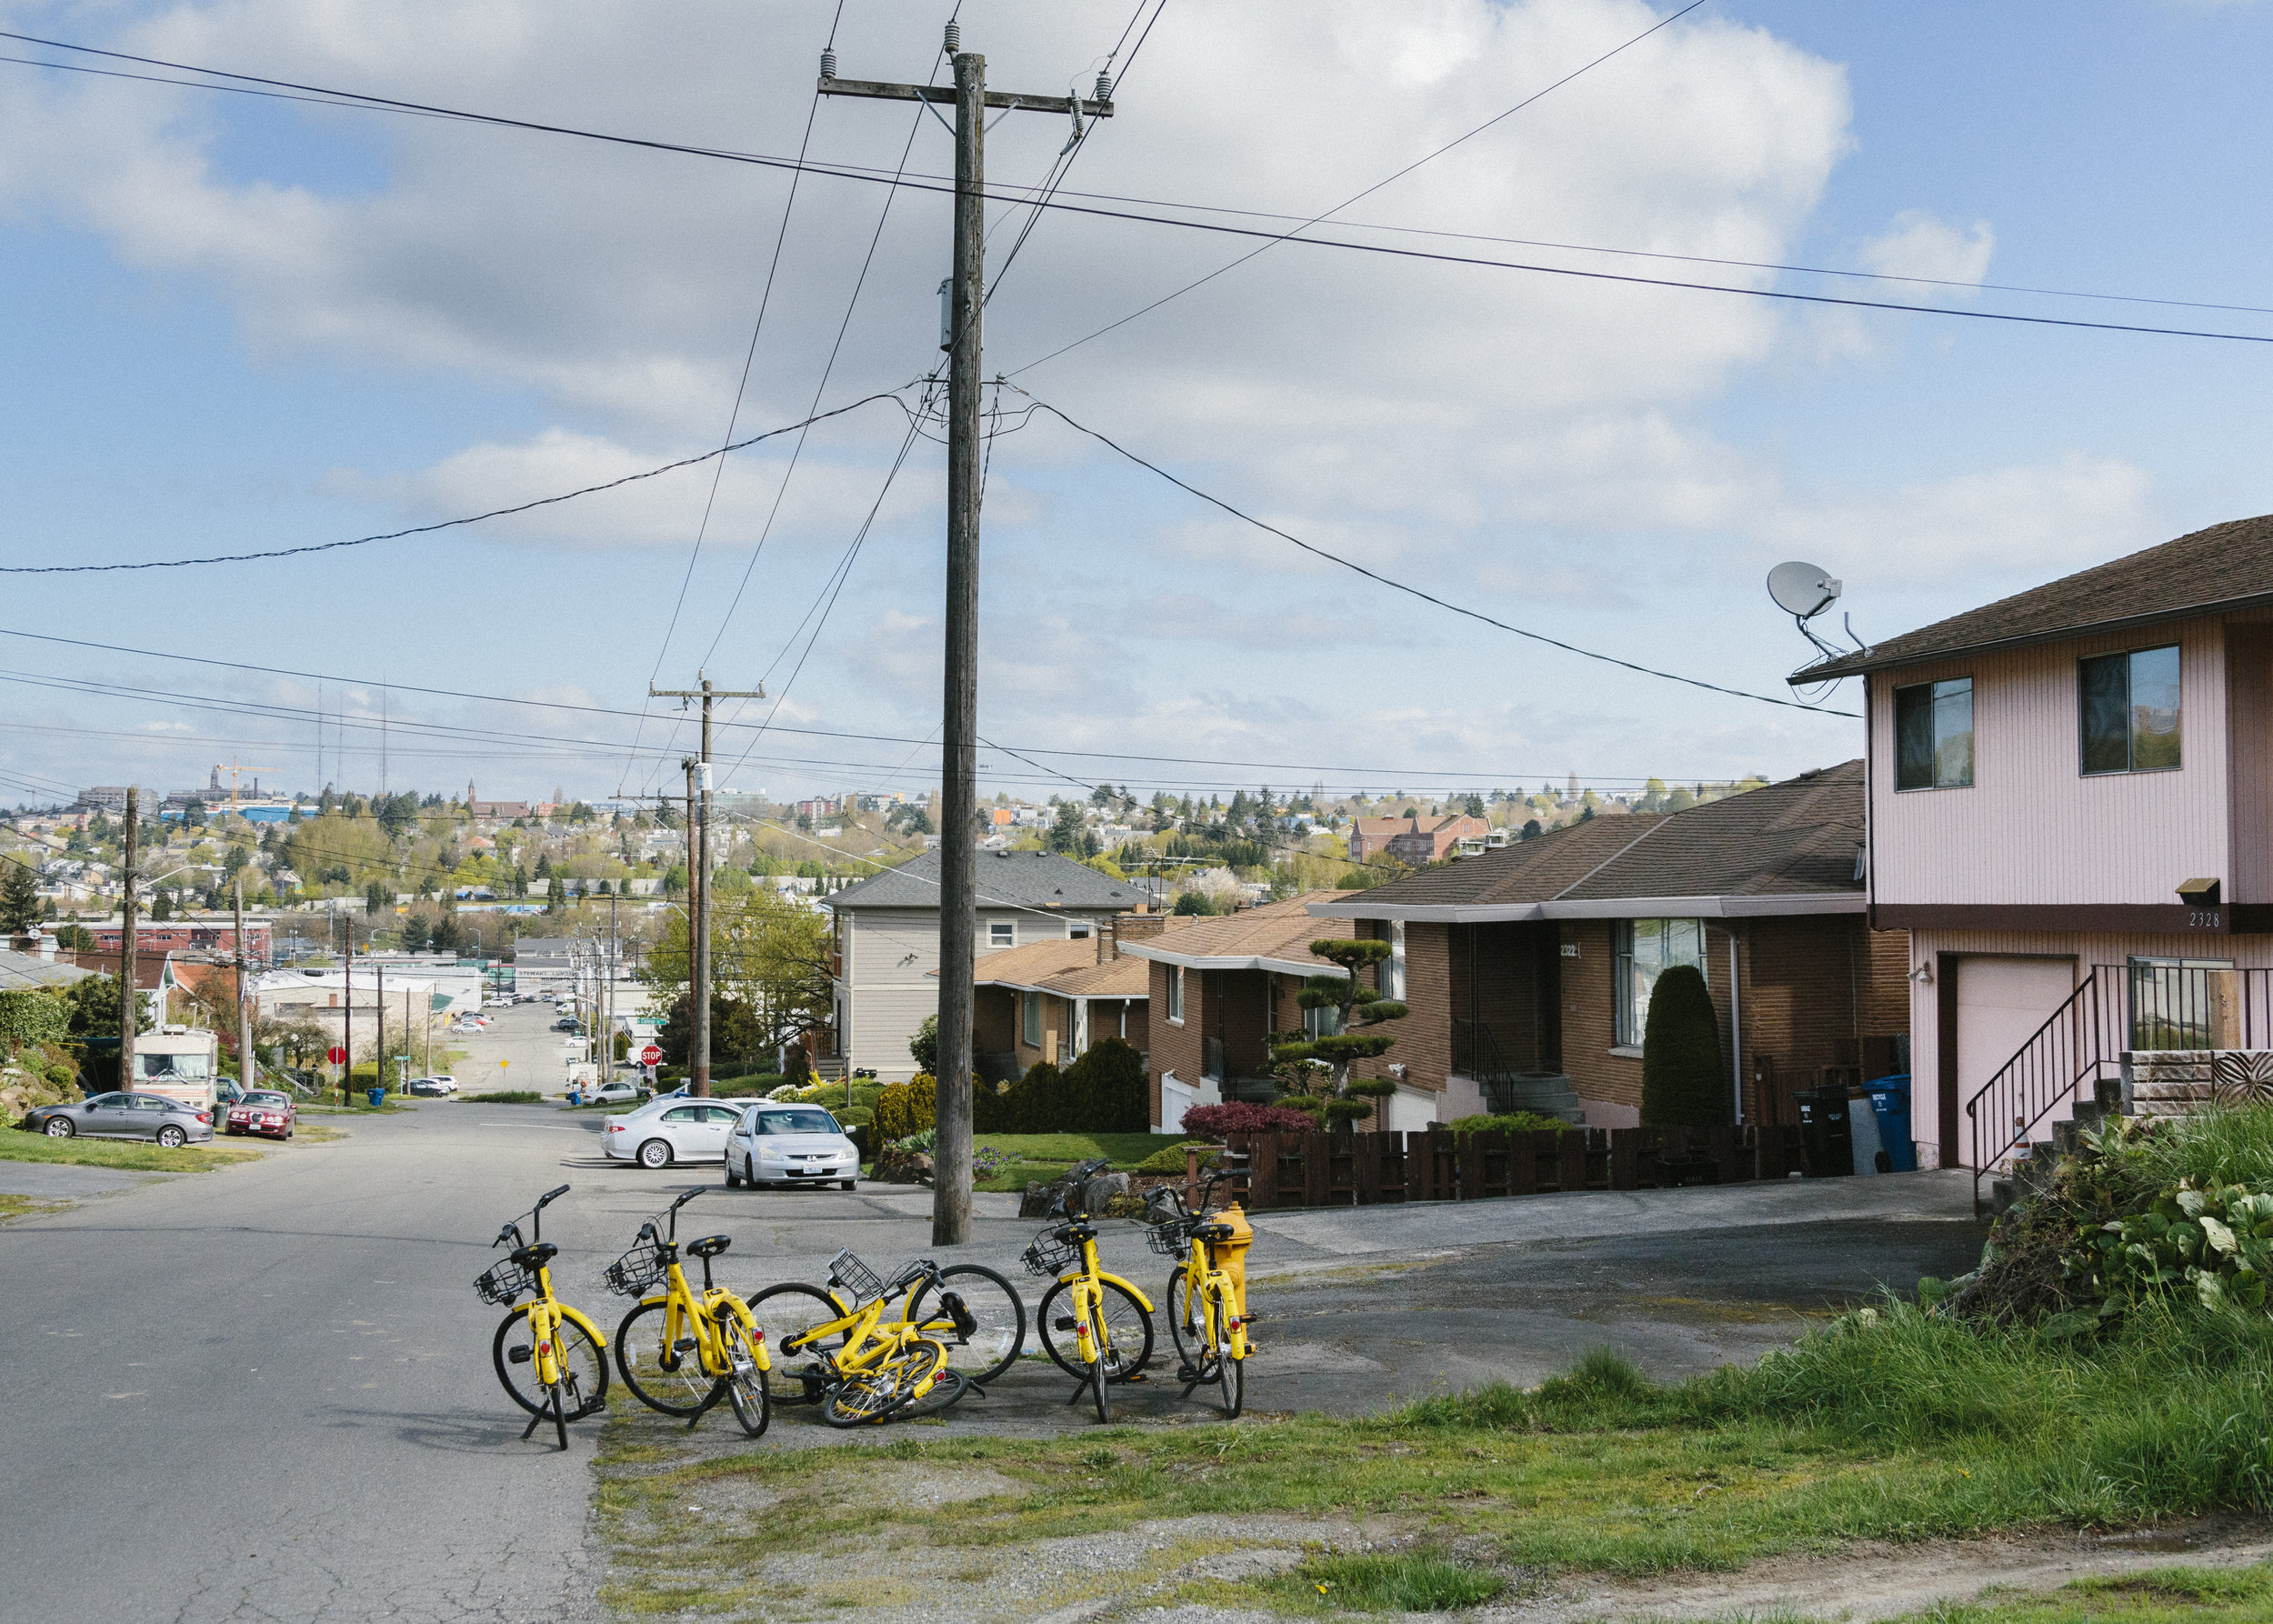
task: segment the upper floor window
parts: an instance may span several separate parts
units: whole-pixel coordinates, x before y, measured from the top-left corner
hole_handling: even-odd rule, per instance
[[[1166,1013],[1168,1019],[1180,1024],[1185,1018],[1184,971],[1182,966],[1167,966],[1167,1007]]]
[[[1389,922],[1390,956],[1383,962],[1380,987],[1381,996],[1386,998],[1402,1000],[1406,996],[1407,945],[1406,923],[1400,920]]]
[[[2180,677],[2178,647],[2169,646],[2083,659],[2079,665],[2080,770],[2085,775],[2178,769],[2180,766]]]
[[[1974,767],[1972,679],[1965,677],[1896,688],[1894,696],[1898,790],[1972,786]]]
[[[989,922],[989,946],[993,947],[1009,947],[1015,944],[1015,921],[998,920]]]
[[[1091,935],[1090,922],[1084,920],[1068,921],[1068,939],[1087,939]]]
[[[1656,983],[1666,969],[1681,964],[1705,970],[1704,923],[1697,919],[1641,918],[1614,922],[1614,982],[1616,996],[1617,1042],[1621,1046],[1639,1046],[1645,1037],[1648,1006]]]

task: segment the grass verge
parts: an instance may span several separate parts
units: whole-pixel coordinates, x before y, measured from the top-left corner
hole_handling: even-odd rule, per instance
[[[535,1090],[503,1090],[458,1095],[458,1103],[472,1104],[535,1105],[544,1103],[543,1096]]]
[[[151,1171],[202,1171],[250,1159],[263,1154],[259,1147],[239,1140],[221,1139],[209,1146],[195,1145],[171,1150],[150,1143],[81,1138],[55,1138],[19,1130],[0,1135],[0,1159]]]
[[[1969,1604],[1945,1605],[1921,1616],[1937,1624],[2273,1624],[2273,1569],[2261,1566],[2243,1569],[2168,1568],[2145,1570],[2119,1577],[2083,1579],[2047,1594],[1993,1597]]]
[[[0,1224],[17,1218],[63,1210],[74,1205],[71,1201],[47,1199],[0,1192]]]
[[[992,1178],[975,1183],[975,1189],[1022,1192],[1029,1181],[1047,1182],[1076,1163],[1104,1156],[1116,1169],[1128,1170],[1164,1148],[1186,1142],[1186,1136],[1141,1133],[1097,1134],[985,1134],[975,1137],[975,1148],[994,1148],[1010,1158]]]

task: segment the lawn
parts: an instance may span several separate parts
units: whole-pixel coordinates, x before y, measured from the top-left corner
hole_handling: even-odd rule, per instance
[[[1127,1169],[1163,1148],[1184,1142],[1187,1136],[1141,1133],[1096,1134],[984,1134],[975,1137],[975,1149],[995,1148],[1011,1158],[993,1178],[976,1182],[975,1189],[1022,1192],[1029,1181],[1049,1181],[1075,1163],[1101,1157],[1109,1158],[1114,1168]]]
[[[115,1139],[56,1138],[16,1129],[0,1135],[0,1159],[86,1166],[143,1171],[200,1171],[234,1164],[260,1155],[260,1148],[241,1139],[218,1139],[211,1145],[192,1145],[170,1150],[150,1143]]]
[[[2174,1567],[2148,1569],[2118,1577],[2083,1579],[2045,1595],[1997,1597],[1978,1602],[1939,1607],[1932,1610],[1933,1624],[2267,1624],[2273,1619],[2273,1570],[2261,1567],[2231,1569]]]

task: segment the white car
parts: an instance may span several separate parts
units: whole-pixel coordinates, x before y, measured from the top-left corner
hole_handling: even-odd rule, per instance
[[[449,1074],[438,1074],[413,1080],[436,1085],[443,1094],[456,1094],[458,1090],[458,1086],[453,1075]]]
[[[741,1114],[734,1106],[673,1096],[654,1101],[636,1112],[606,1118],[603,1128],[603,1149],[611,1159],[636,1160],[648,1168],[661,1168],[677,1162],[718,1160],[725,1156],[727,1140]]]
[[[586,1099],[590,1103],[638,1102],[647,1094],[644,1084],[618,1078],[600,1084],[586,1092]]]
[[[755,1188],[766,1184],[816,1185],[835,1181],[846,1190],[856,1189],[859,1168],[858,1150],[828,1110],[816,1105],[763,1102],[745,1108],[726,1144],[724,1181],[730,1188],[746,1184]]]

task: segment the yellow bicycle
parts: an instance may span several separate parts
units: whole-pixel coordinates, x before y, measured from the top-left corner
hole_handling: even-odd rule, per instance
[[[635,1246],[606,1270],[609,1290],[638,1300],[616,1328],[616,1367],[634,1396],[650,1408],[694,1424],[725,1398],[747,1437],[756,1438],[766,1430],[771,1411],[765,1376],[770,1365],[763,1334],[741,1298],[712,1281],[712,1261],[732,1244],[723,1234],[705,1237],[687,1244],[686,1254],[702,1262],[704,1278],[699,1297],[687,1281],[675,1238],[677,1210],[704,1192],[699,1188],[684,1193],[665,1212],[642,1223]]]
[[[775,1285],[750,1298],[750,1311],[782,1362],[770,1368],[767,1382],[773,1404],[818,1404],[828,1425],[848,1428],[944,1409],[1010,1368],[1024,1345],[1025,1305],[1006,1279],[980,1265],[957,1265],[944,1269],[928,1259],[910,1263],[887,1283],[848,1249],[831,1259],[828,1290],[796,1281]],[[886,1321],[886,1311],[896,1302],[902,1305],[898,1319]]]
[[[1105,1158],[1075,1166],[1066,1175],[1067,1193],[1053,1208],[1051,1218],[1062,1219],[1039,1232],[1023,1255],[1025,1268],[1038,1278],[1058,1277],[1037,1307],[1036,1326],[1045,1349],[1052,1360],[1080,1384],[1067,1403],[1078,1402],[1085,1391],[1092,1397],[1099,1422],[1110,1421],[1109,1385],[1139,1379],[1151,1357],[1154,1341],[1151,1302],[1135,1284],[1102,1269],[1097,1259],[1096,1226],[1086,1211],[1077,1210],[1086,1180],[1110,1165]]]
[[[549,1413],[556,1424],[560,1449],[567,1449],[566,1424],[604,1408],[608,1379],[605,1337],[588,1318],[555,1297],[547,1268],[559,1248],[541,1240],[541,1212],[572,1187],[565,1183],[542,1197],[526,1216],[530,1229],[526,1239],[518,1218],[502,1228],[492,1247],[513,1241],[509,1257],[477,1278],[474,1287],[484,1301],[509,1308],[493,1340],[493,1363],[506,1392],[532,1417],[522,1436],[526,1439]],[[516,1306],[522,1296],[534,1293],[530,1301]]]
[[[1184,1397],[1204,1383],[1217,1386],[1225,1416],[1236,1418],[1244,1408],[1244,1364],[1251,1352],[1248,1328],[1254,1322],[1245,1302],[1245,1257],[1254,1232],[1236,1200],[1213,1215],[1207,1209],[1217,1182],[1247,1178],[1245,1168],[1228,1166],[1210,1173],[1201,1186],[1197,1211],[1187,1209],[1180,1192],[1172,1185],[1157,1188],[1148,1200],[1148,1245],[1160,1255],[1181,1259],[1168,1279],[1169,1327],[1181,1363],[1176,1378],[1185,1383]]]

